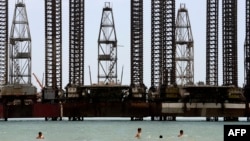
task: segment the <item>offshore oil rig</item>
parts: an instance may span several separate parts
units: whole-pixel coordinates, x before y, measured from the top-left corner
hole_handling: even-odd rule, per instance
[[[237,0],[222,0],[222,14],[223,58],[223,86],[218,86],[218,40],[219,0],[207,0],[206,57],[206,82],[194,83],[194,47],[191,26],[187,9],[182,3],[176,17],[175,6],[175,0],[151,0],[151,75],[151,86],[145,86],[143,76],[143,0],[131,0],[131,17],[130,62],[131,72],[130,85],[123,85],[119,82],[117,72],[117,42],[115,25],[112,8],[109,2],[104,3],[98,39],[98,82],[84,85],[84,26],[85,0],[69,0],[69,7],[69,67],[68,72],[70,82],[63,88],[62,81],[62,0],[45,0],[45,85],[40,84],[42,91],[38,92],[36,87],[32,85],[31,80],[32,75],[31,68],[31,38],[28,19],[24,0],[16,0],[15,9],[10,35],[8,33],[8,0],[0,0],[0,80],[1,84],[0,99],[0,117],[6,121],[10,118],[45,118],[45,120],[61,120],[64,116],[71,120],[84,120],[84,117],[129,117],[133,120],[141,120],[145,117],[151,117],[151,120],[176,120],[176,117],[206,117],[207,121],[213,120],[218,121],[218,117],[223,117],[225,121],[237,121],[239,117],[246,117],[249,122],[250,118],[249,102],[250,94],[250,0],[246,0],[246,30],[244,50],[245,66],[245,84],[242,88],[238,86],[237,57]]]

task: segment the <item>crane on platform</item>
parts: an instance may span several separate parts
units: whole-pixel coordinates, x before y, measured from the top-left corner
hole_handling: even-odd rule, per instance
[[[34,72],[33,75],[35,78],[41,89],[43,89],[43,83],[40,82],[38,78],[35,74]]]
[[[42,96],[42,91],[44,87],[43,84],[43,80],[42,82],[42,83],[41,83],[35,73],[32,73],[35,78],[41,89],[41,91],[37,93],[37,102],[41,102],[42,98],[41,100]],[[43,77],[44,79],[44,74]]]

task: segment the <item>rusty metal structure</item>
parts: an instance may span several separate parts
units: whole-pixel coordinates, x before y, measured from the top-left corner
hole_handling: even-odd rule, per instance
[[[245,24],[246,28],[245,35],[244,52],[244,59],[245,75],[245,82],[244,91],[244,95],[246,98],[246,116],[250,117],[249,107],[250,97],[250,0],[246,0],[246,4],[245,8],[246,12],[245,16],[246,22]]]
[[[45,0],[45,86],[44,93],[43,95],[44,99],[52,100],[56,99],[59,95],[59,91],[62,90],[62,15],[61,11],[62,7],[62,3],[61,0]]]
[[[31,51],[32,47],[31,42],[31,38],[28,19],[25,3],[21,0],[16,0],[12,23],[10,33],[9,42],[9,46],[4,49],[6,57],[9,57],[4,61],[8,62],[5,69],[4,75],[8,74],[10,76],[4,76],[8,78],[4,85],[1,85],[1,90],[0,94],[2,103],[1,103],[5,110],[4,118],[11,117],[16,115],[20,116],[24,116],[26,111],[20,110],[22,106],[26,105],[30,105],[36,102],[37,88],[31,84],[31,55],[32,57]],[[2,28],[5,29],[4,33],[8,31],[6,28]]]
[[[237,1],[233,0],[223,0],[222,5],[223,9],[222,14],[222,32],[223,40],[223,53],[222,51],[223,57],[223,85],[227,86],[232,85],[237,87],[238,85],[238,74],[237,67],[238,69],[237,52]]]
[[[69,40],[70,41],[69,46],[69,83],[81,86],[84,84],[84,0],[70,0],[69,18],[70,22]]]
[[[244,53],[245,61],[244,59],[245,69],[245,81],[246,85],[249,85],[250,87],[250,75],[249,77],[250,71],[250,1],[248,0],[246,0],[246,16],[245,14],[246,24],[245,38],[244,49]]]
[[[175,55],[173,55],[173,52],[175,52],[175,31],[174,33],[175,27],[175,0],[167,1],[169,0],[152,0],[151,3],[151,86],[158,88],[162,85],[166,85],[170,84],[167,82],[175,83],[175,78],[174,78],[170,76],[175,76],[175,72],[173,71],[167,71],[170,70],[175,70],[175,64],[173,63],[175,59]]]
[[[206,83],[207,85],[218,86],[218,40],[219,14],[219,0],[207,0],[207,7],[206,26],[206,69]]]
[[[6,84],[8,80],[8,75],[7,71],[8,65],[8,31],[8,0],[1,0],[0,3],[0,85]]]
[[[163,29],[167,30],[164,32],[163,33],[163,66],[164,70],[163,75],[164,73],[163,79],[163,83],[167,85],[172,85],[176,84],[176,63],[175,56],[176,52],[175,43],[176,39],[175,38],[175,0],[165,0],[163,4]]]
[[[183,86],[184,85],[193,85],[194,83],[194,48],[193,37],[192,33],[190,20],[189,18],[188,11],[185,6],[185,4],[181,4],[179,9],[178,10],[176,22],[176,31],[175,29],[176,35],[176,81],[177,85]]]
[[[161,86],[162,84],[162,73],[161,69],[163,64],[162,63],[162,31],[164,31],[160,29],[162,29],[162,5],[163,7],[162,2],[164,1],[158,0],[152,0],[151,3],[151,86],[156,88]]]
[[[85,4],[84,0],[71,0],[69,3],[69,26],[70,24],[69,33],[69,82],[67,86],[65,87],[66,91],[66,97],[69,98],[77,98],[81,97],[79,91],[80,87],[84,85],[84,24],[84,8]]]
[[[176,82],[176,77],[175,79],[176,74],[175,53],[176,52],[175,43],[175,0],[152,0],[151,3],[151,86],[148,93],[150,100],[161,97],[162,98],[168,97],[167,94],[169,90]]]
[[[145,94],[145,90],[146,88],[144,84],[143,77],[143,0],[131,0],[131,26],[131,60],[131,69],[130,73],[131,73],[130,77],[131,77],[130,81],[131,87],[132,97],[136,98],[140,98],[145,99],[146,95]]]

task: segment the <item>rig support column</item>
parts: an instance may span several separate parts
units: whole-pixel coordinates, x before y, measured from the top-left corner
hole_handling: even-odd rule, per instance
[[[250,0],[246,0],[246,16],[245,14],[246,21],[246,25],[245,40],[244,49],[245,63],[244,61],[245,67],[245,80],[244,95],[246,98],[246,115],[248,119],[249,122],[250,118],[249,104],[250,100]]]
[[[8,80],[8,0],[0,0],[0,85],[6,84]]]
[[[152,0],[151,3],[151,86],[158,88],[162,85],[168,85],[168,81],[172,84],[176,83],[175,82],[175,54],[174,56],[175,48],[175,0]]]
[[[175,55],[176,51],[175,42],[176,41],[175,36],[175,0],[164,0],[163,3],[162,11],[163,13],[163,23],[162,27],[163,25],[162,31],[163,29],[163,44],[162,42],[163,50],[163,56],[162,60],[163,68],[163,75],[162,77],[163,85],[172,85],[176,84],[176,60]]]
[[[218,86],[218,26],[219,8],[219,0],[207,0],[207,17],[206,22],[207,20],[206,37],[206,60],[206,84],[209,85]]]
[[[146,88],[144,84],[143,77],[143,0],[131,0],[131,72],[131,89],[132,97],[135,98],[141,99],[145,99],[146,95],[145,92]]]
[[[66,94],[67,100],[72,99],[78,99],[82,95],[82,91],[80,87],[84,85],[84,24],[85,26],[84,19],[84,0],[70,0],[69,5],[69,27],[70,25],[69,32],[69,82],[65,88],[66,90]]]
[[[222,18],[223,26],[223,50],[222,55],[223,53],[223,85],[227,86],[232,85],[234,85],[236,88],[238,85],[238,74],[237,70],[238,66],[237,57],[237,0],[223,0],[222,7],[223,5],[223,20]]]
[[[45,0],[45,87],[43,97],[43,99],[48,100],[52,100],[52,101],[57,97],[59,96],[59,91],[63,90],[62,89],[62,16],[61,12],[62,7],[61,0]]]
[[[162,26],[162,4],[162,0],[151,0],[151,86],[155,87],[156,88],[162,85],[162,62],[163,55],[162,54],[162,31],[163,33]]]
[[[70,24],[69,33],[69,79],[69,83],[81,86],[84,84],[84,0],[70,0],[70,6],[69,10],[70,14],[70,18],[69,19],[70,21],[69,26]]]

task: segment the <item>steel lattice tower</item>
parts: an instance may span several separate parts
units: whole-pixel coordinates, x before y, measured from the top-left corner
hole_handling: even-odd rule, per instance
[[[109,2],[105,2],[105,5],[103,9],[100,27],[99,33],[98,44],[98,83],[103,83],[108,84],[113,83],[117,84],[117,42],[115,26],[112,9]]]
[[[143,0],[131,0],[131,42],[131,85],[144,85],[143,82]]]
[[[152,0],[151,3],[151,37],[151,86],[160,87],[163,83],[165,86],[168,82],[175,83],[175,73],[176,72],[172,73],[170,72],[174,72],[170,70],[175,70],[175,66],[174,62],[176,56],[172,53],[175,52],[175,31],[174,33],[175,27],[175,0]]]
[[[207,20],[206,27],[207,25],[206,32],[206,74],[206,84],[209,85],[218,86],[218,26],[219,8],[219,0],[207,0],[207,17],[206,22]]]
[[[8,80],[8,0],[0,0],[0,85],[6,84]]]
[[[222,19],[223,25],[223,53],[223,85],[229,86],[227,85],[233,85],[237,87],[238,85],[237,60],[237,0],[223,0],[222,7],[223,5],[223,21]]]
[[[45,86],[48,87],[62,89],[62,26],[61,24],[62,20],[61,11],[61,0],[45,0]]]
[[[184,4],[181,4],[181,5],[178,11],[176,22],[176,69],[176,77],[177,85],[193,84],[194,82],[194,57],[193,38],[191,28],[190,20],[189,19],[188,10],[186,9]]]
[[[15,9],[12,24],[10,35],[9,59],[9,79],[10,77],[9,83],[12,84],[31,84],[31,38],[28,20],[26,9],[26,7],[23,1],[24,0],[18,0],[15,5]]]
[[[69,8],[70,16],[70,21],[69,42],[69,68],[69,82],[70,84],[83,85],[84,83],[84,0],[70,0],[70,10]]]

